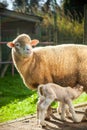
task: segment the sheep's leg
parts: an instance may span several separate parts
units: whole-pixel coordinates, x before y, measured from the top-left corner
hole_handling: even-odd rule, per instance
[[[38,101],[37,104],[37,116],[38,122],[36,123],[41,124],[39,123],[40,121],[39,120],[41,116],[42,111],[40,107],[40,105],[44,102],[45,98],[44,96],[41,96]]]
[[[66,117],[71,117],[71,112],[70,114],[68,105],[66,105],[65,110]],[[59,102],[59,107],[57,109],[57,113],[59,113],[61,115],[62,104],[63,103]]]
[[[37,104],[37,118],[39,121],[39,117],[40,109],[39,111],[40,102],[40,100]]]
[[[72,105],[72,101],[70,100],[68,100],[67,103],[69,105],[69,109],[72,115],[72,117],[74,121],[74,122],[78,122],[78,120],[76,116],[75,109],[74,111],[74,106]]]
[[[72,115],[69,110],[69,108],[66,104],[66,117],[67,117],[71,118],[72,116]]]
[[[40,106],[39,117],[39,125],[45,126],[46,125],[44,121],[45,118],[45,114],[46,110],[45,112],[44,107],[43,110]]]
[[[66,105],[65,103],[61,103],[61,119],[64,120],[65,120],[65,117]]]
[[[62,102],[59,102],[59,107],[57,107],[57,114],[58,112],[61,116],[62,110]]]
[[[46,120],[50,120],[50,116],[52,115],[52,109],[50,105],[47,110],[47,113],[45,118]]]
[[[62,105],[60,101],[59,103],[59,107],[57,107],[57,113],[61,114],[61,109]]]
[[[43,123],[42,121],[44,121],[45,116],[45,112],[42,105],[44,101],[42,103],[41,99],[37,104],[37,117],[38,121],[37,119],[38,122],[37,122],[39,125]]]
[[[45,126],[45,121],[44,123],[46,113],[48,108],[54,100],[55,99],[50,98],[46,98],[40,105],[39,108],[40,112],[39,110],[39,123],[43,126]]]

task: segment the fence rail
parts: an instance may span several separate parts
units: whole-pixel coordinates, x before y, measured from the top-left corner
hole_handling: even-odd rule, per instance
[[[8,57],[4,62],[2,56],[3,58],[3,56],[2,52],[6,50],[4,50],[3,51],[2,46],[7,44],[7,42],[0,42],[0,76],[3,77],[4,77],[5,74],[8,69],[9,65],[13,66],[11,68],[12,77],[13,75],[14,77],[14,67],[13,62],[11,57],[11,53],[7,56],[5,57]],[[4,67],[1,66],[4,65]],[[5,55],[7,55],[6,53]]]

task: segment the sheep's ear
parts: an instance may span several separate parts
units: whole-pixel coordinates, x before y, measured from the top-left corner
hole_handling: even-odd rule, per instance
[[[12,42],[8,42],[7,45],[9,48],[13,48],[14,47],[14,43]]]
[[[36,46],[39,42],[39,40],[35,39],[33,40],[31,40],[31,44],[32,46]]]

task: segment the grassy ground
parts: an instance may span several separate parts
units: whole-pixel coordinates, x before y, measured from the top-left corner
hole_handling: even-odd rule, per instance
[[[37,99],[38,95],[37,97],[37,93],[36,91],[32,91],[30,90],[26,87],[24,85],[22,81],[22,80],[19,75],[16,74],[13,78],[11,75],[7,75],[6,77],[2,78],[0,78],[0,122],[2,122],[18,118],[19,117],[26,116],[24,115],[32,114],[36,112],[36,105]],[[74,101],[75,104],[83,102],[87,102],[87,94],[83,93],[78,99]],[[54,107],[58,106],[56,105],[58,104],[54,104]]]
[[[10,75],[3,78],[0,78],[0,122],[2,122],[13,119],[29,114],[33,114],[36,110],[37,95],[36,91],[32,91],[30,90],[26,87],[24,85],[22,81],[22,80],[19,75],[16,75],[13,77]]]

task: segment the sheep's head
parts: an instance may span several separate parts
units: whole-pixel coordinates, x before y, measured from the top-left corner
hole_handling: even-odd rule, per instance
[[[14,51],[15,51],[20,55],[25,57],[29,56],[30,53],[31,55],[32,51],[32,46],[34,46],[39,43],[39,41],[35,39],[34,40],[30,40],[32,39],[26,34],[22,34],[20,35],[15,39],[11,42],[9,42],[8,41],[7,46],[14,49]]]
[[[83,86],[78,84],[77,83],[76,87],[73,88],[78,92],[81,92],[82,94],[83,90]]]

